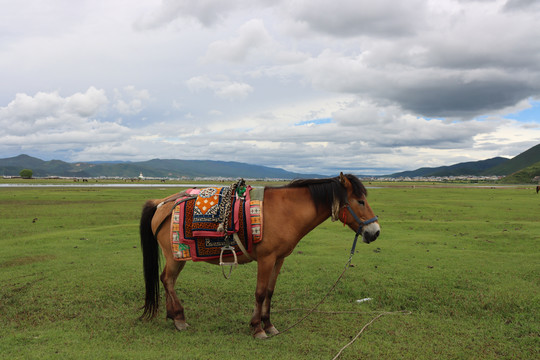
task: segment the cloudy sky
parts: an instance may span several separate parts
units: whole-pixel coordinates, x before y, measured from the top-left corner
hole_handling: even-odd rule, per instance
[[[540,1],[532,0],[205,0],[0,0],[0,159],[24,153],[45,160],[58,159],[66,161],[121,160],[139,161],[160,158],[227,160],[270,166],[298,172],[334,175],[341,170],[361,174],[385,174],[427,166],[439,166],[500,156],[513,157],[540,142]]]

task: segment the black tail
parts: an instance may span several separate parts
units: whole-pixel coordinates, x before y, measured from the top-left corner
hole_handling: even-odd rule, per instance
[[[140,223],[140,231],[141,245],[143,257],[143,268],[146,292],[145,303],[143,307],[144,311],[140,319],[148,319],[152,318],[157,314],[159,303],[159,277],[160,259],[158,243],[154,236],[151,226],[151,222],[157,208],[153,201],[147,201],[143,208]]]

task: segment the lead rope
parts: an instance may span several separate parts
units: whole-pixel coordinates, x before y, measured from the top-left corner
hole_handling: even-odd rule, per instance
[[[347,270],[350,266],[354,252],[351,252],[349,259],[346,264],[342,272],[337,279],[333,285],[330,289],[318,303],[312,308],[300,319],[295,323],[284,330],[279,332],[279,333],[272,336],[272,337],[277,336],[286,332],[295,327],[301,323],[315,311],[316,311],[319,306],[323,303],[333,290],[334,290],[338,283],[344,275]]]
[[[352,215],[359,224],[359,227],[355,235],[355,238],[351,249],[349,258],[342,272],[334,283],[330,289],[318,303],[311,309],[299,320],[295,323],[284,330],[273,336],[276,336],[288,331],[302,322],[316,310],[326,299],[329,295],[335,288],[346,272],[350,266],[355,250],[358,238],[361,234],[363,226],[377,220],[377,217],[363,222],[356,216],[348,204],[347,203],[347,208]]]
[[[343,271],[330,289],[320,301],[312,308],[299,320],[295,323],[279,333],[272,336],[273,337],[288,331],[301,323],[309,316],[322,304],[337,285],[351,264],[352,258],[355,252],[356,243],[358,238],[361,233],[363,226],[374,222],[378,220],[377,216],[371,219],[365,221],[361,221],[352,210],[347,203],[347,208],[354,218],[360,225],[360,226],[356,233],[349,258]],[[383,316],[388,315],[402,314],[407,315],[412,313],[409,311],[399,311],[395,312],[384,312],[379,314],[363,326],[362,328],[351,341],[341,348],[332,360],[336,360],[347,347],[354,343],[367,327]]]
[[[381,313],[375,317],[370,321],[363,326],[362,328],[352,340],[343,347],[340,350],[335,356],[332,360],[336,360],[346,348],[356,341],[358,338],[366,328],[376,321],[376,320],[385,315],[393,315],[400,314],[409,315],[412,313],[409,311],[397,311],[395,312],[385,312]]]
[[[333,290],[344,275],[347,269],[350,267],[353,255],[354,255],[354,250],[358,236],[357,233],[350,256],[346,264],[344,269],[329,291],[325,295],[315,306],[308,311],[306,315],[305,315],[295,323],[277,334],[270,336],[274,337],[284,333],[295,327],[305,320],[309,316],[322,304]],[[351,345],[357,340],[367,327],[383,316],[388,315],[396,315],[398,314],[409,315],[412,313],[409,311],[398,311],[394,312],[384,312],[379,314],[365,324],[352,340],[340,349],[338,353],[331,360],[336,360],[342,353],[345,349]]]

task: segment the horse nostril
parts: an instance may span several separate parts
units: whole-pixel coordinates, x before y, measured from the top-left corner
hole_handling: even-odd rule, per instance
[[[364,242],[369,244],[377,239],[380,233],[380,230],[379,230],[374,233],[370,233],[366,232],[364,235]]]

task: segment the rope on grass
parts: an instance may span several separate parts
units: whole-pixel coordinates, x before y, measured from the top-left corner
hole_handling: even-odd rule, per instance
[[[362,328],[352,340],[343,347],[341,349],[332,360],[334,360],[338,358],[344,350],[352,344],[358,339],[365,329],[378,319],[383,316],[386,315],[394,315],[399,314],[408,315],[412,313],[409,311],[397,311],[395,312],[387,312],[381,313],[375,317],[370,321],[363,326]]]
[[[306,314],[299,320],[295,323],[284,330],[272,336],[273,337],[280,335],[286,332],[295,327],[301,323],[314,312],[327,313],[351,313],[349,312],[332,312],[316,310],[326,299],[335,288],[350,266],[354,252],[352,250],[350,256],[342,272],[337,279],[330,289],[316,305],[310,309],[291,309],[281,310],[284,311],[307,310],[307,314]],[[379,314],[366,324],[362,328],[353,339],[340,350],[332,360],[337,359],[345,349],[355,342],[365,329],[382,316],[387,315],[395,315],[399,314],[408,315],[412,313],[410,311],[402,310],[404,311],[384,312]]]
[[[317,309],[326,299],[335,288],[351,264],[352,258],[354,253],[351,252],[350,256],[342,272],[337,279],[330,289],[317,304],[310,309],[301,319],[284,330],[272,336],[274,337],[280,335],[286,332],[300,324],[314,312],[317,310]]]
[[[382,312],[380,313],[362,327],[362,328],[350,342],[343,347],[341,349],[335,356],[332,360],[334,360],[338,358],[344,350],[356,341],[368,326],[369,326],[381,317],[387,315],[409,315],[413,312],[405,310],[400,311],[388,312]],[[309,313],[335,314],[370,314],[377,313],[377,311],[325,311],[313,309],[299,308],[289,308],[291,309],[275,310],[274,309],[274,313],[298,311],[309,311]]]

